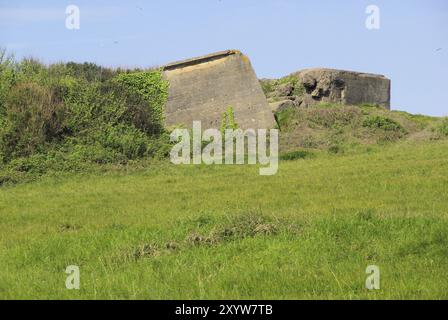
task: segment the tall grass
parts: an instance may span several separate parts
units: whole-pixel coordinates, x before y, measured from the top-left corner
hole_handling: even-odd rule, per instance
[[[280,162],[279,174],[268,177],[259,177],[257,168],[250,166],[175,166],[162,163],[138,170],[47,177],[37,182],[1,188],[0,196],[0,298],[125,299],[192,299],[196,298],[295,299],[309,298],[324,299],[447,299],[448,283],[444,281],[448,262],[448,229],[446,191],[448,187],[447,141],[422,142],[405,142],[376,148],[368,153],[339,156],[324,154],[314,158]],[[65,267],[77,264],[80,268],[81,290],[65,289]],[[369,291],[365,287],[367,265],[377,265],[381,272],[381,290]]]

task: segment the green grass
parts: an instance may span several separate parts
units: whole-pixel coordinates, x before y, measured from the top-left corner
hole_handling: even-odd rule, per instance
[[[368,299],[396,298],[401,299],[448,299],[446,275],[448,264],[448,141],[424,142],[402,142],[392,145],[372,147],[369,153],[347,155],[320,154],[314,158],[280,162],[279,173],[274,176],[259,176],[255,166],[179,166],[159,164],[131,172],[115,172],[62,175],[44,178],[36,182],[0,187],[0,298],[125,299],[263,298]],[[379,265],[381,272],[381,290],[372,292],[364,288],[367,265]],[[81,269],[81,290],[65,289],[65,267],[74,264]]]
[[[276,120],[282,133],[280,137],[280,149],[282,153],[293,151],[297,149],[312,149],[325,150],[331,153],[352,153],[372,146],[393,143],[400,141],[428,141],[442,139],[447,136],[447,126],[443,118],[415,115],[400,111],[392,111],[373,105],[348,106],[329,103],[323,103],[307,108],[288,108],[276,113]]]

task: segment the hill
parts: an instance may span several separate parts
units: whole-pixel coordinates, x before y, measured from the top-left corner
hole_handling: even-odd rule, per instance
[[[400,111],[390,111],[378,106],[370,105],[351,106],[330,104],[318,104],[312,107],[304,108],[288,107],[276,112],[277,123],[281,131],[281,146],[283,151],[294,151],[298,148],[324,150],[334,153],[340,153],[366,150],[375,145],[383,145],[400,141],[427,141],[445,139],[448,126],[448,119],[411,114]]]

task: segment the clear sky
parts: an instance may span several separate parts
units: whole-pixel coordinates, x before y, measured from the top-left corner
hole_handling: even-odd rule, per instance
[[[269,78],[280,77],[306,67],[327,67],[383,74],[392,79],[392,108],[417,113],[433,115],[448,115],[448,0],[339,0],[304,1],[300,0],[209,0],[89,1],[74,0],[66,1],[0,1],[0,46],[5,47],[18,58],[32,56],[47,63],[61,61],[94,62],[105,66],[144,67],[160,65],[173,61],[226,49],[238,49],[249,55],[258,76]],[[66,5],[77,5],[80,10],[80,30],[70,30],[65,27]],[[380,29],[370,30],[365,27],[366,7],[372,4],[380,8]]]

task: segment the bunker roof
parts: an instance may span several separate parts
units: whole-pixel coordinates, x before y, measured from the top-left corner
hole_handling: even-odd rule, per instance
[[[162,67],[163,71],[175,70],[176,69],[183,68],[189,66],[196,65],[208,62],[215,60],[224,58],[231,55],[241,54],[241,52],[237,50],[224,50],[226,51],[222,51],[193,58],[188,59],[171,63],[166,65]]]

